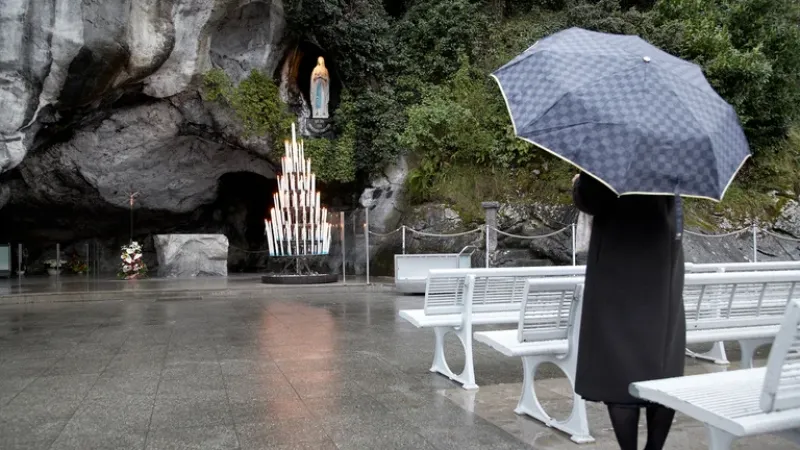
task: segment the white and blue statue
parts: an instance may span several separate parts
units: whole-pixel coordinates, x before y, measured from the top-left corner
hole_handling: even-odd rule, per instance
[[[313,71],[311,77],[310,94],[312,106],[312,119],[329,119],[329,113],[328,109],[330,88],[330,77],[323,57],[319,57],[317,65]]]

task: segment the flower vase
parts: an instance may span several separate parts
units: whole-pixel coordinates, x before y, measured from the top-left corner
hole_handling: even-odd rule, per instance
[[[62,270],[53,268],[48,268],[47,271],[50,276],[56,276],[60,274]]]

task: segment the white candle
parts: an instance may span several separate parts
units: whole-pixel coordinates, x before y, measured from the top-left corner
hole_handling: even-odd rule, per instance
[[[299,246],[299,228],[297,223],[295,221],[294,228],[294,254],[292,255],[298,256],[300,255]]]

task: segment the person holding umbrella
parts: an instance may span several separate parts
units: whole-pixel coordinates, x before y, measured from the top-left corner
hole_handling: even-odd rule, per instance
[[[661,450],[664,446],[674,418],[674,411],[633,397],[629,391],[630,382],[683,376],[686,326],[683,302],[684,259],[682,245],[683,216],[681,196],[721,200],[730,183],[751,153],[735,112],[709,85],[699,67],[655,48],[638,37],[605,34],[574,28],[547,37],[493,73],[504,95],[517,136],[540,147],[573,164],[582,172],[573,179],[573,200],[579,210],[593,217],[586,273],[575,390],[585,400],[605,403],[621,450],[637,450],[641,408],[645,408],[648,434],[645,450]]]

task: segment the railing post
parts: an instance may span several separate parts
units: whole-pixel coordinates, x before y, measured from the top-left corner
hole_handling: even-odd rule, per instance
[[[341,210],[340,215],[340,232],[341,242],[342,252],[341,250],[342,258],[342,273],[343,283],[346,284],[346,250],[345,225],[345,212]]]
[[[18,244],[18,258],[17,273],[19,278],[23,277],[22,276],[23,253],[23,246],[20,242],[20,244]]]
[[[60,243],[56,243],[56,278],[60,277],[61,266],[60,253]]]
[[[406,253],[406,226],[404,225],[400,228],[402,228],[402,254],[405,255]]]
[[[490,268],[490,262],[491,254],[497,250],[497,234],[496,230],[497,226],[497,214],[500,206],[499,202],[493,201],[489,201],[487,202],[482,202],[482,206],[485,211],[485,217],[486,263],[486,267]]]
[[[369,206],[365,206],[365,221],[364,230],[365,240],[366,262],[366,284],[369,285],[370,283],[370,254],[369,231]]]
[[[753,250],[753,263],[757,263],[757,258],[758,260],[757,253],[758,253],[757,246],[758,245],[757,240],[757,225],[754,223],[752,226],[752,230]]]
[[[572,265],[575,266],[577,265],[576,251],[577,243],[576,228],[576,224],[572,222],[571,226],[571,230],[572,250]]]

